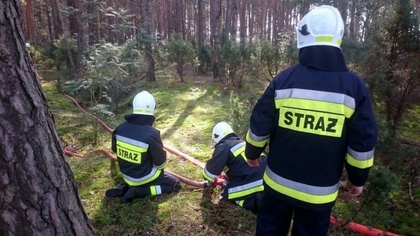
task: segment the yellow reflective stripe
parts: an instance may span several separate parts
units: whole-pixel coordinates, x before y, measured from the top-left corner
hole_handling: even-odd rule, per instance
[[[344,116],[340,115],[315,111],[305,110],[287,107],[282,107],[280,110],[278,125],[284,128],[302,132],[325,136],[336,137],[341,137],[344,126],[345,119]]]
[[[137,108],[133,110],[133,113],[140,114],[151,114],[152,114],[152,116],[154,111],[150,109],[145,109]]]
[[[236,157],[239,156],[241,153],[245,151],[245,142],[240,142],[242,143],[239,143],[232,147],[230,150],[233,154],[235,158]]]
[[[263,191],[264,190],[264,186],[262,185],[260,186],[259,186],[245,190],[240,192],[236,192],[234,193],[228,194],[228,199],[232,199],[242,197],[247,196],[254,193]]]
[[[134,178],[129,176],[122,173],[122,177],[124,178],[125,182],[131,186],[138,186],[143,185],[152,181],[158,178],[161,172],[161,170],[154,167],[153,167],[151,172],[147,175],[141,178]]]
[[[318,36],[314,38],[317,40],[315,41],[320,42],[332,42],[333,40],[333,36]]]
[[[256,147],[261,147],[261,148],[265,146],[267,144],[268,140],[268,138],[266,139],[259,140],[251,137],[255,136],[250,131],[249,129],[246,136],[246,141],[252,145]]]
[[[161,186],[159,185],[153,185],[155,186],[150,186],[150,191],[152,196],[154,196],[162,194]]]
[[[143,153],[147,152],[148,146],[148,144],[130,138],[124,137],[120,135],[116,135],[116,139],[117,151],[116,153],[119,158],[125,160],[125,161],[137,164],[141,164],[142,154]]]
[[[374,149],[364,152],[359,152],[349,147],[347,148],[347,152],[346,159],[347,163],[355,167],[362,169],[368,168],[373,166],[374,158]]]
[[[137,164],[141,164],[142,154],[146,152],[148,148],[144,148],[133,145],[127,143],[121,142],[117,140],[117,151],[116,153],[118,157],[126,161]]]
[[[346,160],[349,165],[362,169],[368,168],[373,166],[374,159],[373,155],[370,159],[364,160],[358,160],[353,157],[348,153],[346,155]]]
[[[242,197],[247,196],[256,192],[260,192],[264,190],[263,182],[262,179],[253,182],[238,186],[234,187],[228,189],[228,199],[232,199]]]
[[[241,207],[243,207],[244,201],[246,200],[238,200],[240,201],[235,201],[235,203]]]
[[[315,111],[324,112],[334,113],[338,115],[343,115],[347,118],[350,118],[354,113],[354,109],[351,108],[343,104],[324,101],[309,100],[296,98],[288,98],[284,99],[276,99],[275,102],[276,108],[279,109],[285,106],[289,107],[293,107],[301,109],[311,110]]]
[[[211,181],[213,181],[217,176],[212,174],[206,169],[204,169],[203,172],[203,176],[206,180]]]
[[[152,196],[157,195],[156,193],[157,191],[155,187],[156,186],[150,186],[150,191]]]
[[[314,204],[324,204],[333,202],[337,198],[338,192],[338,185],[331,186],[325,187],[312,186],[288,180],[276,175],[267,168],[263,178],[266,184],[278,192],[285,195],[298,200],[309,203]],[[273,175],[277,177],[277,182],[274,180]],[[286,180],[286,182],[283,181]]]

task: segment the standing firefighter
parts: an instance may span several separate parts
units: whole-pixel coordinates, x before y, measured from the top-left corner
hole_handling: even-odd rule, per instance
[[[327,235],[331,211],[338,194],[339,182],[344,166],[348,175],[348,193],[353,196],[358,196],[362,191],[373,162],[374,147],[377,137],[376,125],[368,92],[363,82],[358,76],[347,69],[340,46],[344,30],[343,21],[338,10],[330,6],[320,6],[306,14],[297,27],[297,46],[299,50],[299,64],[282,71],[273,79],[253,109],[250,121],[250,126],[246,138],[246,155],[251,166],[259,166],[259,156],[269,141],[269,151],[267,165],[264,175],[264,184],[265,190],[258,213],[256,235],[287,235],[293,217],[292,235]]]
[[[125,182],[120,186],[106,191],[106,196],[111,198],[116,197],[122,197],[124,202],[128,202],[136,198],[140,198],[151,195],[157,195],[178,191],[181,187],[179,180],[170,174],[163,171],[166,164],[166,154],[161,140],[159,131],[152,126],[154,122],[155,99],[148,91],[142,91],[136,95],[133,101],[133,114],[125,116],[126,121],[118,126],[113,132],[112,137],[112,150],[117,154],[119,167]]]
[[[260,199],[260,194],[263,190],[263,185],[262,176],[264,172],[266,161],[266,156],[261,156],[261,165],[257,168],[250,167],[247,163],[244,153],[245,149],[245,141],[241,140],[234,132],[230,125],[225,122],[220,122],[214,126],[212,133],[212,137],[216,144],[212,157],[206,164],[203,174],[204,178],[212,183],[226,168],[227,184],[223,189],[222,200],[229,201],[251,211],[256,212],[258,211],[258,203]]]

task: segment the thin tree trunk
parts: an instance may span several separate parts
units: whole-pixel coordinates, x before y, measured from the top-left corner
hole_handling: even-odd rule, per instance
[[[140,6],[142,21],[142,25],[143,31],[141,34],[141,40],[145,47],[146,54],[146,58],[148,65],[147,77],[147,81],[152,82],[156,81],[155,74],[155,67],[152,47],[151,30],[151,14],[148,0],[140,0]]]
[[[245,45],[246,35],[247,24],[246,19],[246,5],[248,0],[240,0],[240,4],[239,8],[240,8],[239,12],[240,30],[240,34],[239,32],[241,44]]]
[[[58,39],[62,34],[63,36],[63,29],[62,16],[61,16],[59,4],[57,0],[50,0],[52,9],[52,15],[54,27],[54,39]]]
[[[197,23],[198,27],[197,28],[198,48],[198,53],[200,61],[200,66],[199,64],[198,70],[200,74],[205,74],[205,66],[206,62],[205,53],[205,27],[204,8],[204,4],[203,0],[197,0]]]
[[[4,86],[0,86],[0,132],[3,136],[0,140],[0,231],[2,235],[94,235],[95,233],[82,206],[81,200],[78,196],[78,189],[69,165],[65,161],[63,152],[54,125],[51,112],[48,106],[46,98],[37,79],[35,71],[25,46],[21,21],[19,0],[0,0],[0,82]],[[13,41],[3,35],[10,35]]]
[[[35,25],[34,22],[33,11],[32,0],[26,0],[25,15],[25,32],[26,40],[28,41],[32,41],[34,36]]]
[[[220,54],[219,33],[219,21],[221,14],[221,0],[213,0],[211,1],[210,2],[210,19],[211,37],[211,41],[213,52],[213,57],[212,61],[213,65],[213,78],[217,80],[220,76]]]

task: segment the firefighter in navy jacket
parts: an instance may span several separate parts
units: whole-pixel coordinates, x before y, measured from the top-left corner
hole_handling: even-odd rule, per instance
[[[133,114],[125,116],[126,121],[118,126],[113,132],[112,137],[112,149],[116,154],[118,158],[119,169],[125,182],[121,186],[107,190],[106,197],[122,197],[124,202],[128,202],[135,198],[140,198],[151,195],[159,195],[163,193],[168,193],[179,190],[181,186],[179,180],[171,174],[163,172],[166,164],[166,154],[161,140],[159,131],[152,126],[155,119],[154,115],[155,103],[154,97],[148,91],[142,91],[136,95],[133,101]]]
[[[268,163],[263,177],[265,190],[257,219],[257,235],[287,235],[293,217],[292,235],[327,235],[331,210],[338,194],[339,182],[344,166],[348,175],[348,194],[358,196],[362,191],[373,162],[374,147],[377,137],[377,129],[368,92],[360,77],[347,69],[340,45],[344,29],[342,17],[336,8],[329,6],[320,6],[306,14],[297,27],[297,43],[299,50],[299,63],[281,72],[273,79],[257,102],[251,114],[250,125],[246,138],[246,156],[251,166],[258,166],[260,154],[269,143]]]
[[[245,149],[245,141],[240,139],[234,132],[230,125],[225,122],[220,122],[213,127],[212,137],[216,143],[214,152],[211,159],[209,159],[203,171],[203,177],[208,181],[212,182],[226,169],[227,184],[224,188],[222,194],[222,200],[229,201],[253,212],[257,212],[258,208],[258,202],[260,198],[260,194],[263,190],[263,185],[262,176],[265,168],[266,160],[266,156],[261,157],[261,164],[257,169],[249,166],[244,155]]]

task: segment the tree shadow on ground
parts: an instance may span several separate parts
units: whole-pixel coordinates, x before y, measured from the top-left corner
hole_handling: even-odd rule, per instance
[[[160,205],[170,200],[176,193],[172,193],[170,194],[165,194],[157,196],[151,196],[143,198],[134,199],[132,202],[124,203],[119,199],[108,199],[104,197],[99,207],[100,209],[95,215],[91,217],[95,229],[101,233],[99,235],[115,236],[126,235],[146,235],[155,236],[162,235],[161,230],[156,228],[156,224],[159,224],[158,210]]]

